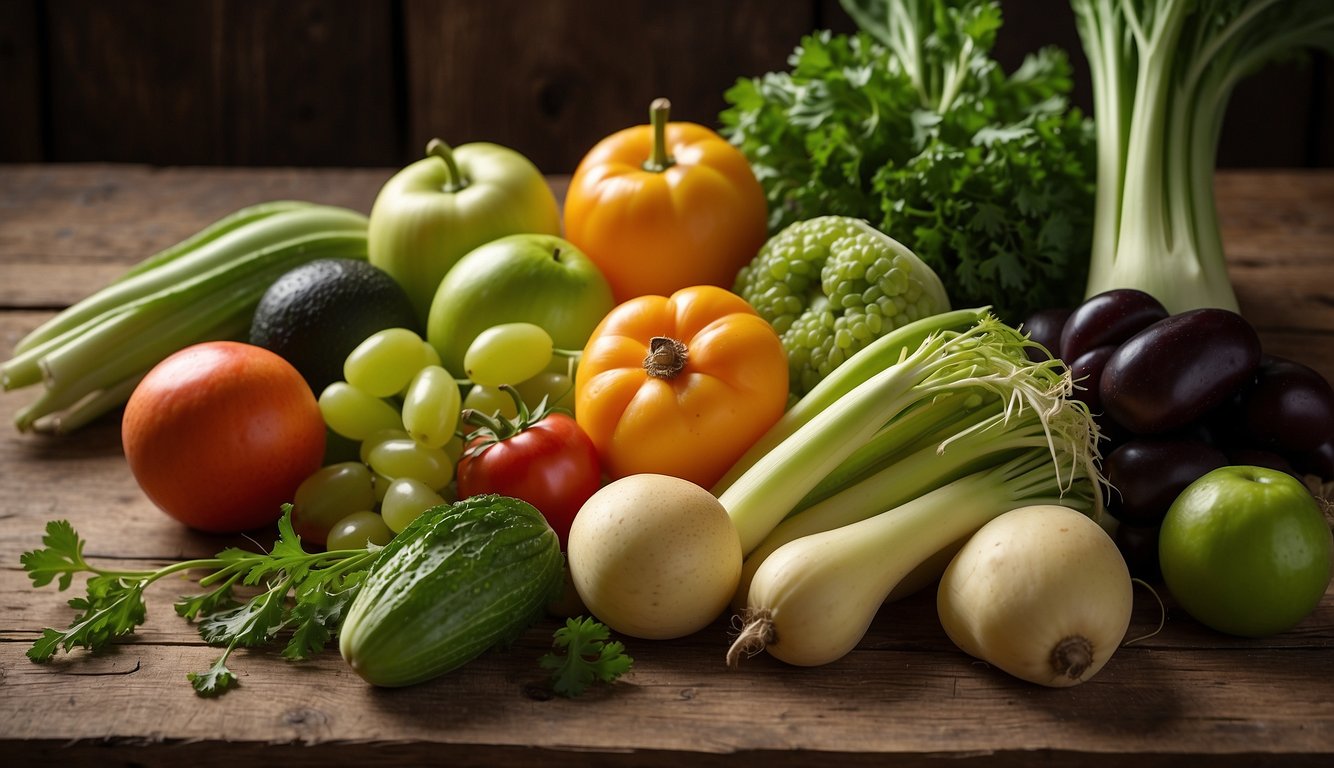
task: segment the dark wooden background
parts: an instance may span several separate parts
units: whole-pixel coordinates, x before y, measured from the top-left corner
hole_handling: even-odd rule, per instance
[[[819,28],[852,29],[836,0],[205,0],[0,0],[0,162],[129,162],[155,164],[287,166],[397,166],[416,158],[430,136],[456,144],[485,139],[518,148],[548,173],[569,173],[590,145],[616,129],[645,121],[650,99],[668,95],[675,105],[674,117],[716,125],[725,89],[738,78],[780,68],[803,33]],[[1278,64],[1242,84],[1232,101],[1223,134],[1219,165],[1234,167],[1327,167],[1334,164],[1334,88],[1328,56],[1308,62]],[[996,57],[1011,68],[1038,45],[1053,43],[1066,48],[1077,68],[1076,104],[1089,105],[1087,70],[1065,0],[1006,0]]]

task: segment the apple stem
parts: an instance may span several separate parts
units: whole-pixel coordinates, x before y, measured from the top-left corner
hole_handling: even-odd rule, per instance
[[[426,155],[440,157],[446,164],[448,178],[443,191],[450,192],[456,192],[468,186],[467,180],[462,176],[452,152],[452,148],[445,142],[437,138],[433,138],[428,143],[426,149]]]
[[[652,172],[663,172],[675,164],[674,158],[670,156],[667,150],[665,133],[670,111],[670,101],[665,98],[657,98],[650,104],[650,123],[653,133],[652,147],[650,156],[643,166],[644,170]]]

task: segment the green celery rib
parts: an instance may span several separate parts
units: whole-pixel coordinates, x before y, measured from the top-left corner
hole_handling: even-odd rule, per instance
[[[173,261],[230,232],[275,214],[289,211],[310,209],[316,204],[295,200],[274,200],[260,203],[245,207],[225,216],[178,243],[168,247],[132,266],[114,281],[119,282]]]
[[[221,233],[193,249],[162,260],[155,266],[118,280],[63,311],[24,337],[16,348],[16,352],[22,353],[82,325],[99,323],[105,314],[119,307],[231,262],[244,255],[266,247],[275,242],[309,234],[335,232],[366,232],[366,217],[356,211],[332,206],[309,205],[271,213]]]
[[[738,460],[711,490],[716,495],[721,495],[758,461],[809,421],[855,387],[881,371],[897,363],[904,354],[910,354],[929,338],[942,331],[961,331],[973,326],[987,316],[988,307],[956,310],[927,317],[902,326],[876,339],[847,360],[795,404]]]
[[[296,266],[320,258],[367,258],[365,233],[325,232],[286,242],[248,254],[245,258],[200,274],[132,303],[132,308],[115,315],[41,358],[39,364],[48,391],[16,415],[15,423],[21,431],[35,427],[39,420],[120,386],[125,380],[139,376],[170,354],[195,342],[222,337],[232,337],[247,324],[263,292],[281,275]],[[95,403],[106,411],[123,402],[104,397]],[[86,420],[97,416],[83,405],[79,417]]]

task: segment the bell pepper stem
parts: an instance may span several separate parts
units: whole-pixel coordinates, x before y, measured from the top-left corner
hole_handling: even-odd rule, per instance
[[[447,179],[443,189],[447,192],[457,192],[468,186],[468,181],[461,173],[453,154],[452,148],[445,142],[437,138],[433,138],[427,143],[426,152],[428,157],[433,156],[441,158],[446,165]]]
[[[643,166],[646,171],[655,172],[663,172],[675,164],[674,158],[668,153],[665,134],[670,112],[670,101],[665,98],[657,98],[650,104],[650,123],[653,133],[652,146],[650,156]]]

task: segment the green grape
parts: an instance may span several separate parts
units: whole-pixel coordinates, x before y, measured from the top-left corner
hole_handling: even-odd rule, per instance
[[[411,439],[392,439],[380,443],[371,450],[369,460],[372,470],[390,479],[409,477],[419,480],[434,489],[440,489],[449,483],[453,475],[453,464],[442,448],[432,448]]]
[[[514,419],[517,415],[517,407],[510,395],[495,387],[476,385],[470,389],[463,402],[464,408],[472,409],[488,415],[499,415],[509,419]]]
[[[406,439],[410,437],[406,430],[402,429],[401,424],[391,428],[378,430],[369,435],[360,442],[359,457],[362,463],[369,464],[371,451],[380,443],[394,439]]]
[[[376,472],[372,471],[373,490],[376,504],[381,504],[385,497],[387,490],[394,480]]]
[[[444,498],[434,490],[421,481],[405,477],[393,481],[389,484],[381,506],[381,514],[386,524],[396,533],[400,532],[423,512],[432,507],[445,503]]]
[[[326,547],[329,551],[349,549],[362,549],[367,547],[368,543],[383,546],[393,539],[393,532],[378,513],[362,510],[351,513],[335,523],[329,534]]]
[[[493,326],[481,332],[472,342],[465,353],[464,364],[466,375],[476,384],[491,386],[517,383],[532,377],[546,368],[553,357],[553,339],[542,327],[531,323],[517,322]]]
[[[344,364],[344,377],[347,382],[361,390],[376,397],[389,397],[401,392],[416,373],[430,361],[425,348],[426,344],[417,333],[405,328],[389,328],[373,334],[358,345],[348,356]]]
[[[303,538],[324,544],[333,525],[350,513],[372,508],[376,502],[371,472],[363,463],[348,461],[325,466],[308,476],[297,488],[293,497],[292,521],[295,529]]]
[[[425,445],[435,448],[443,447],[453,436],[458,424],[461,402],[458,384],[448,371],[439,366],[427,366],[419,371],[409,386],[404,399],[402,410],[402,423],[412,438]]]
[[[336,382],[325,388],[318,400],[320,410],[327,426],[339,435],[354,440],[362,440],[374,432],[384,429],[401,428],[402,422],[400,412],[391,403],[371,395],[345,382]]]
[[[425,357],[426,365],[442,366],[442,361],[439,352],[428,342],[423,341],[423,352]]]
[[[549,406],[553,408],[560,408],[573,413],[575,400],[573,382],[568,375],[547,370],[514,386],[528,408],[535,408],[545,397]]]
[[[463,451],[464,443],[463,438],[456,433],[442,448],[456,467]]]

